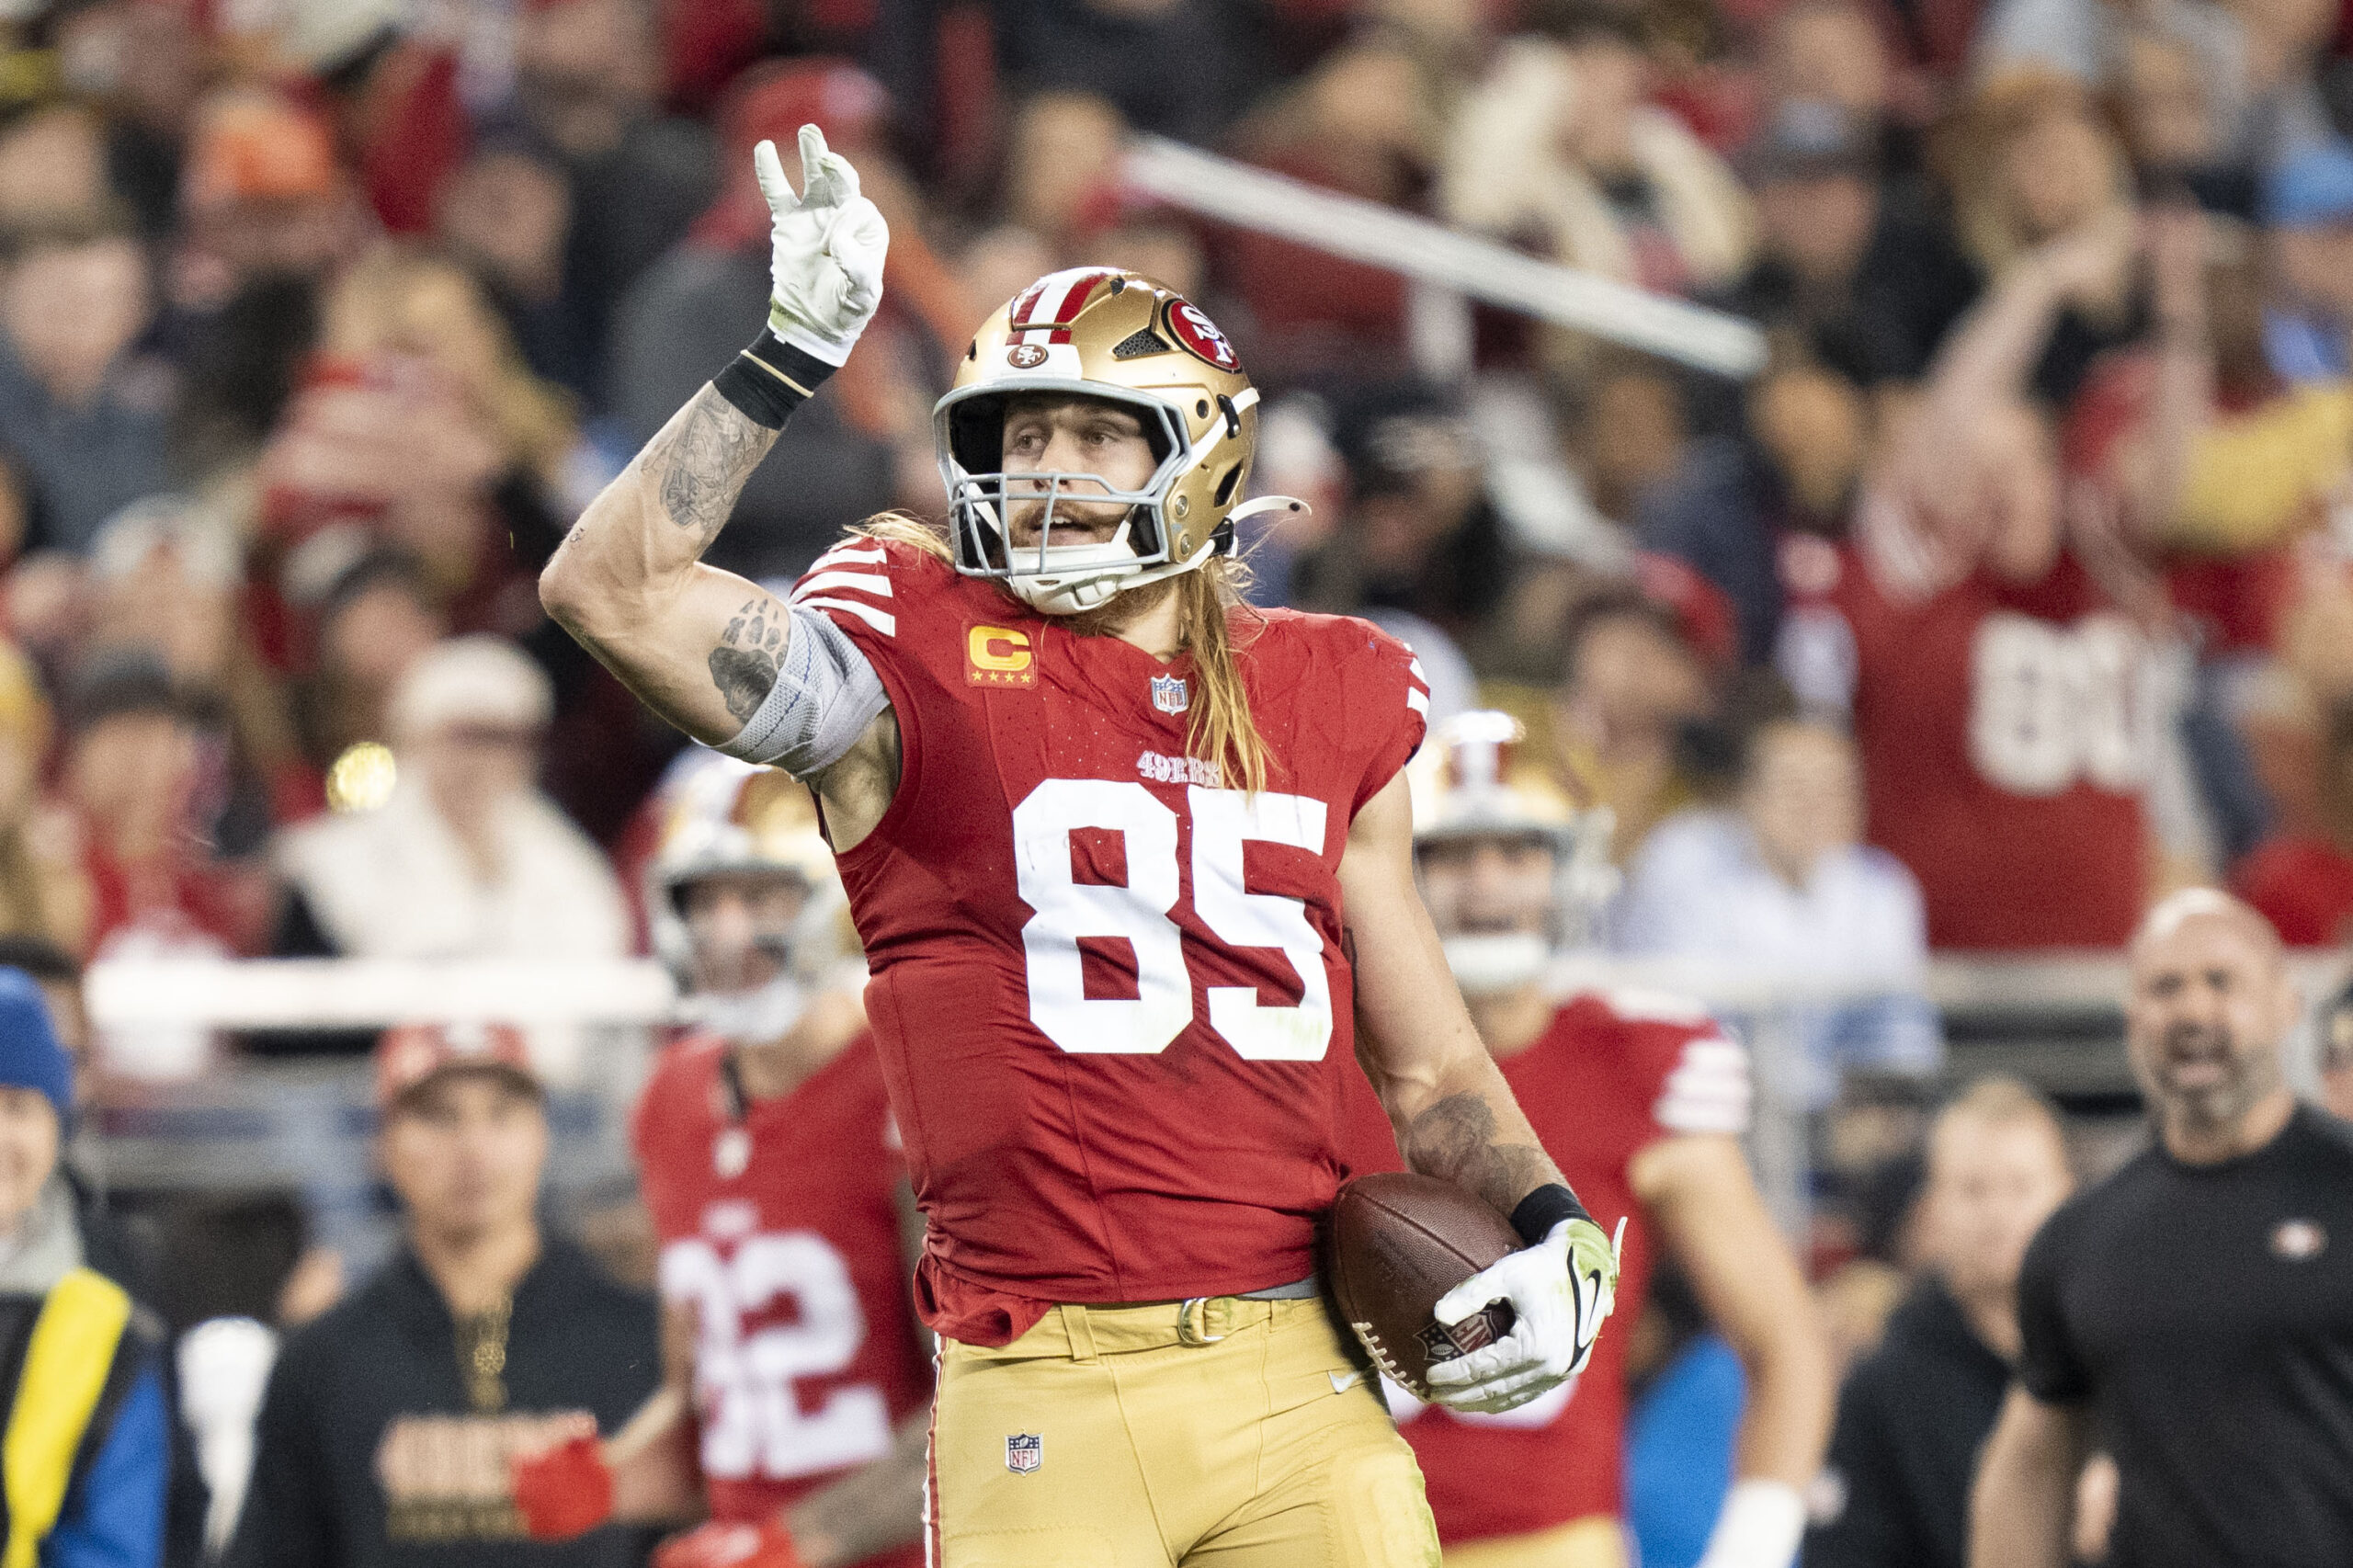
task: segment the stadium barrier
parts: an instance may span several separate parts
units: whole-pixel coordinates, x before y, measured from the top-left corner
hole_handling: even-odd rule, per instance
[[[361,1258],[380,1251],[387,1233],[367,1154],[375,1122],[366,1059],[258,1057],[234,1049],[229,1036],[267,1042],[274,1031],[369,1030],[402,1022],[510,1022],[526,1028],[549,1068],[555,1146],[549,1183],[560,1203],[626,1188],[626,1114],[647,1069],[654,1029],[680,1019],[680,999],[667,971],[651,960],[602,964],[309,960],[118,960],[92,966],[86,994],[103,1053],[153,1029],[215,1040],[211,1066],[176,1081],[108,1078],[108,1092],[85,1122],[77,1155],[112,1187],[130,1192],[299,1192],[322,1238]],[[2122,1045],[2123,960],[2112,953],[1954,957],[1931,963],[1923,986],[1947,1037],[1946,1083],[2001,1071],[2032,1081],[2075,1112],[2129,1119],[2138,1105]],[[1721,1017],[1755,1054],[1758,1103],[1752,1149],[1769,1202],[1786,1225],[1802,1226],[1809,1204],[1811,1109],[1799,1089],[1802,1022],[1819,1008],[1884,998],[1885,987],[1805,982],[1715,961],[1631,960],[1575,954],[1558,964],[1552,982],[1561,994],[1597,989],[1686,999]],[[2318,1003],[2345,983],[2349,955],[2301,955],[2292,961],[2302,994]],[[2313,1083],[2309,1040],[2293,1055],[2300,1086]]]

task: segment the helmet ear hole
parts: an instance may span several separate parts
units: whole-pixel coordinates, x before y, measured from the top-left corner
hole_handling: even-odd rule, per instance
[[[997,396],[971,399],[955,408],[949,415],[949,443],[952,454],[968,474],[990,474],[1001,469],[1004,434],[1004,401]]]
[[[1218,481],[1212,498],[1214,506],[1223,506],[1229,504],[1236,488],[1242,471],[1242,463],[1236,462],[1229,467]]]

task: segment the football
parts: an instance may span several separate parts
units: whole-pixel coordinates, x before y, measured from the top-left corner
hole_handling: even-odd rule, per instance
[[[1353,1179],[1341,1187],[1329,1218],[1326,1250],[1333,1301],[1380,1369],[1418,1399],[1430,1398],[1426,1377],[1430,1365],[1489,1344],[1511,1331],[1513,1309],[1500,1301],[1448,1330],[1432,1316],[1437,1301],[1453,1288],[1522,1245],[1506,1219],[1469,1191],[1438,1178],[1409,1173],[1381,1173]]]

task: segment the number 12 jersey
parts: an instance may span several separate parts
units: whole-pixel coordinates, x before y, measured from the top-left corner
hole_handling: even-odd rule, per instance
[[[1353,1061],[1351,971],[1344,952],[1337,869],[1351,821],[1421,744],[1427,690],[1406,648],[1360,620],[1237,609],[1230,619],[1250,708],[1270,759],[1266,789],[1253,795],[1187,749],[1188,721],[1203,693],[1189,654],[1166,664],[1111,635],[1079,636],[915,545],[852,539],[819,560],[793,598],[833,618],[870,660],[889,692],[903,738],[903,779],[880,825],[837,861],[872,972],[866,999],[928,1233],[916,1301],[932,1328],[971,1344],[1007,1344],[1054,1302],[1142,1301],[1236,1293],[1282,1285],[1311,1273],[1316,1222],[1337,1189],[1342,1095]]]

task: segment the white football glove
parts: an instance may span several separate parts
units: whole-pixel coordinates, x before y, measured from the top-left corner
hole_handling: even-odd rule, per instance
[[[1441,1297],[1435,1309],[1436,1321],[1449,1329],[1498,1300],[1510,1302],[1516,1317],[1509,1334],[1491,1345],[1432,1364],[1426,1376],[1435,1401],[1452,1409],[1495,1415],[1525,1404],[1583,1370],[1614,1301],[1624,1220],[1608,1239],[1591,1220],[1570,1219],[1558,1223],[1542,1242],[1511,1254]]]
[[[805,123],[798,132],[803,186],[798,196],[787,179],[775,142],[764,140],[755,148],[756,178],[772,213],[772,293],[768,324],[779,338],[830,365],[842,365],[881,302],[889,230],[878,208],[860,194],[858,176],[846,159],[829,150],[818,127]]]

